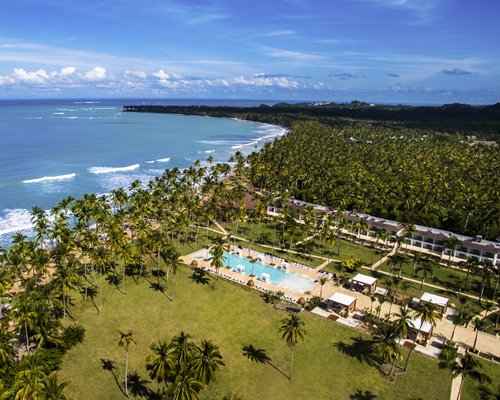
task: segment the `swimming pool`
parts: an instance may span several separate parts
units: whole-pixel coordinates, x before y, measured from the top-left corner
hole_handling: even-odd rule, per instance
[[[229,265],[234,272],[239,272],[247,277],[251,274],[256,275],[256,279],[260,280],[262,274],[265,273],[270,276],[270,283],[275,286],[285,289],[300,292],[310,291],[314,288],[315,284],[311,279],[304,277],[293,272],[286,272],[265,264],[261,261],[252,262],[247,258],[242,256],[224,252],[224,265]],[[201,250],[192,255],[198,259],[203,259],[210,258],[210,255],[207,250]],[[242,266],[245,268],[241,271],[237,269],[238,266]]]

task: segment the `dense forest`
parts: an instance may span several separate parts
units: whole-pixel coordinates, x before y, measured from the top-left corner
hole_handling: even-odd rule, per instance
[[[355,101],[347,104],[325,103],[304,103],[294,104],[280,103],[269,106],[263,104],[257,107],[166,106],[156,105],[131,105],[123,107],[125,111],[165,113],[237,118],[247,120],[271,123],[289,127],[295,122],[303,120],[315,120],[334,127],[345,126],[380,126],[396,128],[421,129],[458,133],[477,136],[487,140],[495,140],[500,144],[500,103],[488,106],[473,106],[462,104],[451,104],[440,106],[372,105],[363,102]]]
[[[256,186],[280,191],[298,198],[348,210],[355,210],[386,218],[440,228],[470,235],[480,235],[492,239],[500,236],[500,147],[479,142],[471,137],[500,140],[500,104],[481,107],[457,104],[438,107],[374,106],[360,102],[341,105],[329,103],[263,105],[251,108],[192,106],[125,106],[124,111],[191,114],[218,117],[233,117],[293,127],[289,134],[248,157],[251,179]]]
[[[292,194],[298,198],[343,209],[354,210],[400,221],[447,229],[459,233],[478,234],[495,239],[500,233],[500,165],[499,148],[494,146],[472,145],[452,135],[412,130],[401,131],[382,127],[351,127],[333,128],[314,121],[303,121],[295,124],[289,134],[265,145],[263,149],[249,156],[253,184],[259,187],[263,186]]]

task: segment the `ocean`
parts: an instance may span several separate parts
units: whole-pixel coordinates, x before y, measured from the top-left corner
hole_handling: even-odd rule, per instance
[[[286,132],[279,126],[228,119],[164,114],[122,113],[122,106],[126,104],[165,104],[256,105],[260,102],[167,100],[85,100],[32,100],[0,101],[0,246],[8,246],[13,233],[20,231],[29,236],[32,234],[30,209],[35,205],[47,210],[69,195],[79,199],[84,193],[106,193],[118,187],[128,187],[132,181],[138,179],[144,183],[172,167],[186,168],[198,159],[203,162],[211,155],[215,161],[228,161],[229,157],[237,151],[247,154]]]

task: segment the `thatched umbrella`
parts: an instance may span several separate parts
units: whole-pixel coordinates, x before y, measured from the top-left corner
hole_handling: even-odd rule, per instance
[[[194,267],[198,267],[198,262],[197,260],[193,260],[190,265]]]
[[[304,305],[306,304],[306,301],[304,297],[300,297],[298,300],[298,304],[303,306]]]
[[[254,280],[250,279],[249,281],[248,279],[247,286],[252,287],[256,286],[255,285],[255,284]]]

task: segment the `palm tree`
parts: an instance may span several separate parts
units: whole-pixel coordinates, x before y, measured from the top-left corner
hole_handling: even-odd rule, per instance
[[[150,377],[155,380],[159,383],[162,382],[166,385],[170,371],[173,369],[171,354],[172,353],[172,349],[171,345],[164,340],[161,340],[157,343],[152,344],[150,348],[154,354],[147,357],[147,361],[148,363],[146,367],[150,374]]]
[[[328,282],[328,278],[324,276],[322,276],[319,281],[320,285],[321,285],[320,288],[320,297],[322,301],[322,294],[323,286]]]
[[[171,342],[172,354],[176,362],[177,367],[178,366],[186,365],[193,355],[195,350],[195,346],[191,340],[191,335],[185,333],[181,330],[180,334],[174,337]]]
[[[40,391],[40,395],[39,400],[66,400],[66,396],[64,394],[64,390],[67,385],[67,382],[59,382],[58,378],[56,373],[52,373],[44,378],[42,382],[42,387]]]
[[[290,361],[289,376],[289,380],[293,380],[292,379],[293,351],[295,346],[304,339],[306,332],[303,327],[305,324],[303,320],[297,315],[292,314],[287,318],[282,319],[281,324],[279,331],[282,332],[282,337],[290,348]]]
[[[173,400],[196,400],[200,398],[200,393],[203,388],[203,384],[194,377],[189,369],[183,368],[176,376],[174,381],[170,387],[169,392],[169,398]]]
[[[385,323],[383,323],[378,326],[374,336],[374,341],[383,359],[390,363],[391,367],[387,375],[391,378],[395,364],[396,360],[401,357],[402,350],[400,348],[397,341],[398,337],[398,332],[395,326]]]
[[[130,331],[124,332],[120,331],[120,339],[118,343],[119,346],[125,350],[125,371],[124,375],[125,391],[127,396],[129,396],[128,389],[128,357],[129,347],[131,343],[136,343],[133,337],[132,331]]]
[[[421,271],[422,271],[422,279],[420,289],[422,289],[425,283],[426,277],[430,274],[432,274],[433,268],[430,261],[428,260],[424,260],[424,261],[420,263],[416,270],[417,274]]]
[[[474,327],[474,329],[476,332],[475,338],[472,351],[473,350],[475,352],[478,339],[479,332],[481,331],[485,331],[489,325],[487,321],[487,320],[477,317],[472,320]]]
[[[460,399],[461,394],[464,382],[467,377],[469,377],[480,382],[481,383],[486,382],[491,383],[491,378],[480,370],[483,368],[479,361],[474,358],[472,354],[467,353],[458,361],[453,365],[452,370],[453,377],[458,377],[460,374],[462,377],[462,381],[461,381],[457,397],[457,399]]]
[[[450,266],[452,257],[454,257],[456,252],[457,247],[461,245],[462,244],[460,240],[455,236],[451,236],[445,243],[445,248],[448,248],[450,251],[448,262],[448,267]]]
[[[14,359],[16,352],[14,347],[14,343],[15,339],[11,332],[8,331],[6,327],[2,325],[0,328],[0,376],[4,374],[8,368],[14,364]]]
[[[425,322],[429,323],[434,326],[436,324],[437,316],[436,306],[432,303],[428,302],[424,302],[420,304],[419,308],[415,314],[416,318],[420,318],[421,322],[415,338],[413,343],[415,344],[419,333],[422,329],[423,325]],[[405,364],[404,370],[407,370],[409,360],[415,346],[412,346],[407,357]]]
[[[224,266],[224,262],[226,258],[224,255],[225,247],[224,239],[218,235],[214,241],[212,245],[209,250],[210,255],[213,256],[209,260],[211,267],[215,267],[217,279],[219,274],[219,269]]]
[[[218,347],[211,342],[206,340],[203,340],[197,350],[192,360],[192,367],[193,367],[196,379],[206,385],[210,383],[215,377],[216,372],[224,365],[221,354],[220,353]]]

